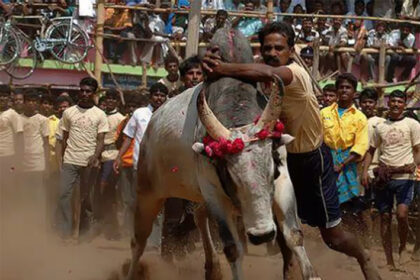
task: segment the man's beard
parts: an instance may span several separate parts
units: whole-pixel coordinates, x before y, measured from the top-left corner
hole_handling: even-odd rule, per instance
[[[268,57],[264,57],[264,61],[267,65],[274,66],[280,66],[281,64],[281,62],[279,58],[278,57],[270,56],[266,56]]]

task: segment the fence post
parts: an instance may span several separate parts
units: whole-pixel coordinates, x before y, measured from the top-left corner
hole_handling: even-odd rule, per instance
[[[319,79],[319,63],[320,53],[319,48],[320,44],[320,40],[319,38],[315,38],[313,44],[313,58],[312,75],[316,78],[314,79]]]
[[[386,44],[384,40],[381,40],[379,54],[379,68],[378,83],[380,84],[384,84],[385,80],[385,68],[386,48]],[[381,90],[380,93],[379,102],[379,106],[382,107],[385,105],[384,98],[384,90]]]
[[[188,35],[186,49],[186,58],[198,54],[199,34],[200,23],[201,17],[201,1],[199,0],[195,0],[197,1],[192,1],[191,6],[191,10],[189,14],[188,23]]]
[[[274,14],[273,11],[274,9],[273,4],[273,0],[267,0],[267,13],[266,15],[268,22],[272,22],[274,18]]]
[[[103,63],[102,57],[103,51],[103,40],[104,22],[105,10],[104,5],[104,1],[106,0],[98,0],[97,5],[97,15],[96,34],[95,38],[96,44],[94,71],[94,75],[99,85],[102,85],[101,74],[102,67]]]

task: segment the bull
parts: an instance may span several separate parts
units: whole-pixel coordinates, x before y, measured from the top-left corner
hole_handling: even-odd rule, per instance
[[[206,261],[206,279],[221,279],[219,263],[210,236],[206,214],[208,213],[217,221],[225,255],[231,267],[233,279],[243,279],[241,264],[243,256],[243,245],[237,229],[235,219],[240,215],[249,241],[254,244],[260,244],[272,240],[280,228],[279,240],[284,238],[286,246],[285,273],[290,269],[292,251],[296,255],[302,270],[304,278],[308,279],[316,275],[307,256],[302,243],[302,235],[297,220],[293,188],[285,165],[279,165],[279,160],[285,156],[285,148],[280,148],[278,157],[278,145],[285,145],[294,139],[289,135],[283,134],[279,139],[267,138],[262,140],[255,137],[256,133],[264,128],[272,129],[280,114],[282,85],[279,79],[279,90],[273,91],[268,101],[252,84],[230,78],[222,78],[215,81],[202,83],[169,100],[154,113],[146,131],[140,147],[138,171],[137,202],[135,214],[135,233],[131,243],[132,257],[127,277],[131,280],[137,275],[136,268],[152,229],[153,222],[163,206],[166,199],[170,197],[184,198],[202,205],[197,212],[197,224],[203,239]],[[248,42],[238,31],[229,29],[219,29],[211,42],[220,46],[222,59],[229,62],[246,63],[253,63],[252,52]],[[246,147],[239,153],[225,155],[215,159],[204,155],[204,146],[201,140],[207,134],[213,139],[242,139]],[[277,226],[273,218],[274,213],[277,218]],[[256,116],[261,116],[258,121],[254,122]]]

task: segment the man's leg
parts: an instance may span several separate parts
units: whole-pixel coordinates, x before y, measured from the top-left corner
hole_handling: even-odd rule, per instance
[[[400,55],[398,54],[390,54],[391,57],[387,73],[386,74],[386,81],[390,83],[394,82],[393,81],[394,76],[395,72],[395,68],[399,63],[400,59]]]
[[[72,219],[73,217],[72,212],[72,201],[73,187],[79,175],[78,172],[80,167],[70,164],[64,163],[61,171],[60,178],[59,200],[58,203],[57,216],[58,228],[61,234],[65,238],[70,238],[72,234],[72,225],[73,227]]]
[[[118,176],[113,170],[113,161],[107,161],[103,163],[103,167],[106,177],[101,180],[101,184],[103,183],[104,189],[103,190],[102,195],[104,210],[104,233],[106,238],[112,240],[120,238],[119,227],[117,217],[117,200],[116,196],[117,194],[116,189],[116,185]],[[105,180],[104,183],[102,180]]]
[[[97,176],[97,172],[98,172],[97,168],[91,167],[82,167],[80,171],[80,205],[81,203],[80,212],[80,228],[79,226],[80,235],[86,234],[88,232],[93,221],[92,204],[90,195],[91,195],[92,186],[94,186]]]
[[[393,259],[392,250],[392,234],[391,227],[392,217],[392,213],[390,212],[385,212],[380,215],[380,221],[381,223],[380,228],[382,243],[384,250],[386,258],[387,264],[391,269],[395,269],[395,264]]]
[[[124,229],[131,235],[134,231],[133,232],[134,220],[134,215],[136,196],[135,188],[134,175],[134,171],[132,167],[123,167],[121,170],[119,185],[123,204],[124,212]]]

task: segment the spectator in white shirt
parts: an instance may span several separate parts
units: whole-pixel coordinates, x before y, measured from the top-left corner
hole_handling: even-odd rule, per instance
[[[403,67],[403,71],[401,75],[400,80],[407,80],[412,70],[416,64],[416,56],[412,54],[396,53],[391,54],[391,59],[386,77],[386,82],[393,82],[395,71],[395,67]],[[389,38],[389,43],[392,48],[399,50],[410,49],[414,47],[415,39],[414,35],[411,32],[411,27],[408,23],[404,23],[400,25],[400,29],[394,30],[390,33]]]
[[[326,43],[329,47],[329,51],[323,59],[322,67],[324,73],[328,73],[330,71],[340,70],[341,72],[345,72],[347,66],[349,54],[345,52],[340,52],[342,53],[335,52],[335,49],[346,46],[348,42],[348,32],[346,28],[342,24],[342,19],[338,18],[334,18],[332,26],[329,29],[325,30],[323,35]],[[339,69],[339,61],[341,65],[341,69]]]

